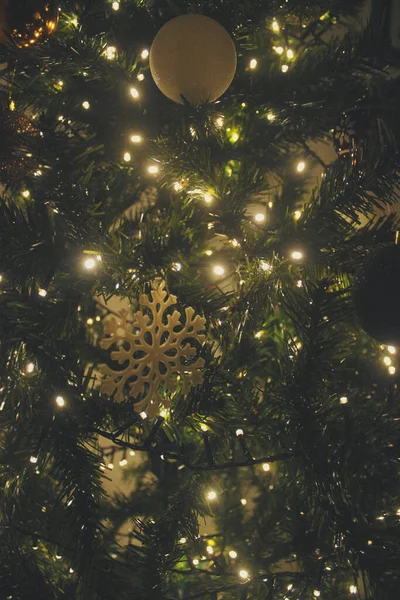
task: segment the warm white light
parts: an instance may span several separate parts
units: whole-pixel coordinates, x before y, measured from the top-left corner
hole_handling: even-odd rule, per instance
[[[236,142],[239,140],[239,134],[236,132],[232,133],[232,134],[230,138],[231,142],[235,143]]]
[[[114,468],[114,464],[111,462],[107,464],[107,468],[110,470],[113,470]]]
[[[212,202],[212,198],[211,194],[207,193],[204,193],[204,201],[208,204],[210,204]]]
[[[247,503],[247,499],[244,498],[243,497],[240,501],[243,506],[245,506]]]
[[[30,462],[33,464],[36,464],[38,461],[38,457],[32,455],[30,458]]]
[[[91,326],[95,323],[94,322],[93,318],[88,318],[87,321],[86,321],[89,326]]]
[[[321,596],[321,592],[318,590],[314,590],[313,594],[314,594],[315,597],[319,597]]]
[[[180,191],[184,188],[183,187],[181,183],[177,182],[175,182],[173,186],[175,191],[179,192]]]
[[[347,404],[348,402],[348,398],[344,396],[340,398],[340,403],[343,404]]]
[[[294,55],[294,54],[293,50],[289,48],[286,53],[286,54],[289,59],[293,59]]]
[[[105,55],[108,60],[113,60],[115,59],[117,54],[117,50],[115,46],[108,46],[105,51]]]
[[[264,261],[260,261],[260,266],[262,270],[266,272],[271,270],[271,266],[268,262]]]
[[[135,451],[134,450],[130,450],[129,455],[131,456],[135,456]]]
[[[297,210],[294,212],[294,216],[295,220],[299,220],[301,218],[302,212],[299,210]]]
[[[237,437],[245,435],[244,434],[244,433],[242,429],[237,429],[236,431],[236,435]]]
[[[116,11],[118,11],[120,7],[120,6],[119,2],[115,1],[112,4],[112,9]]]
[[[25,190],[22,192],[22,196],[25,198],[29,198],[30,194],[29,190]]]
[[[70,575],[71,574],[75,573],[74,572],[74,571],[71,567],[69,570]]]
[[[237,552],[233,550],[229,551],[229,557],[233,559],[236,559],[237,557]]]
[[[137,135],[132,135],[131,138],[130,138],[133,143],[140,143],[142,141],[142,137],[141,136],[136,134]]]
[[[383,359],[383,361],[386,366],[390,366],[392,363],[391,358],[387,356],[386,355]]]
[[[288,71],[289,67],[289,66],[285,64],[283,65],[282,65],[281,69],[283,73],[286,73]]]
[[[200,429],[204,432],[208,431],[208,429],[207,425],[203,424],[201,424]]]
[[[301,260],[303,257],[303,253],[299,251],[293,251],[291,255],[292,259],[297,260]]]
[[[143,410],[140,414],[140,416],[143,420],[147,419],[147,413],[144,411]]]
[[[290,591],[293,589],[293,584],[290,584],[287,586],[287,590]]]
[[[273,122],[276,118],[277,117],[273,114],[275,113],[270,112],[268,113],[267,114],[267,119],[271,122]]]
[[[210,500],[215,500],[217,497],[217,493],[213,490],[212,490],[207,493],[207,499]]]
[[[266,472],[270,471],[270,467],[269,463],[263,463],[262,467],[264,472]]]
[[[218,265],[215,265],[213,269],[214,274],[218,275],[216,276],[220,276],[224,275],[225,271],[225,270],[222,266]]]
[[[149,51],[146,49],[144,49],[141,53],[141,58],[143,59],[147,59],[149,56]]]
[[[82,104],[82,107],[86,110],[88,110],[90,107],[90,103],[88,101],[84,101]]]
[[[275,52],[280,55],[283,54],[284,50],[284,48],[280,46],[276,47],[275,48]]]
[[[56,404],[60,407],[64,407],[65,405],[65,399],[61,396],[57,396],[55,402],[56,400]]]
[[[253,60],[252,58],[249,64],[250,68],[251,69],[255,69],[257,66],[257,61],[254,57]]]
[[[146,78],[145,77],[143,73],[139,73],[137,76],[138,81],[142,81]]]
[[[33,373],[35,369],[35,367],[34,363],[31,362],[26,365],[26,372],[29,374]]]
[[[275,19],[274,21],[273,19],[272,28],[275,32],[279,32],[280,30],[279,24],[278,23]]]
[[[193,559],[193,565],[197,566],[199,563],[200,562],[199,559]]]
[[[126,466],[128,463],[127,459],[126,458],[122,458],[124,459],[120,460],[119,465],[122,467]]]
[[[237,246],[238,248],[239,244],[238,240],[236,240],[235,238],[230,241],[230,242],[232,246],[236,248]]]
[[[353,594],[357,594],[357,587],[355,585],[351,585],[349,589],[350,593]]]
[[[185,544],[187,541],[188,540],[184,537],[182,537],[179,539],[179,543],[181,544]]]
[[[242,568],[239,572],[239,574],[240,578],[244,579],[248,579],[249,578],[249,574],[247,570],[243,569]]]
[[[125,162],[129,162],[131,159],[131,154],[129,152],[125,152],[123,158]]]
[[[261,213],[257,213],[255,216],[255,221],[260,223],[265,221],[265,214]]]
[[[41,288],[38,290],[38,294],[42,297],[46,297],[47,295],[47,291]]]
[[[172,264],[172,269],[175,271],[179,272],[182,268],[182,264],[178,262],[176,262]]]
[[[139,98],[139,94],[138,90],[134,87],[131,87],[130,89],[130,93],[132,97],[136,99]]]
[[[305,169],[306,165],[304,161],[300,161],[297,165],[297,167],[296,168],[299,173],[303,172]]]
[[[301,280],[297,280],[296,285],[299,288],[303,287],[303,281]]]
[[[213,251],[209,249],[210,250],[206,250],[205,253],[207,256],[211,256],[213,253]]]
[[[94,268],[96,264],[96,260],[92,257],[85,260],[84,265],[86,269],[90,270]]]
[[[396,348],[393,346],[388,346],[387,349],[390,354],[396,354]]]
[[[394,375],[396,372],[396,368],[394,366],[390,366],[388,369],[388,371],[390,375]]]
[[[216,119],[216,123],[219,127],[223,127],[224,123],[224,118],[221,116]]]
[[[214,554],[214,550],[212,546],[208,545],[210,546],[207,546],[206,550],[208,554],[212,555]]]
[[[156,165],[152,165],[148,167],[148,172],[151,174],[157,174],[159,171],[159,167]]]
[[[263,331],[258,331],[255,335],[254,337],[257,339],[260,339],[262,337],[263,333]]]

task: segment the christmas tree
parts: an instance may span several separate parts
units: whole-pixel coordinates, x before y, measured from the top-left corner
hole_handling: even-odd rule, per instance
[[[400,575],[400,396],[398,387],[399,303],[396,205],[399,199],[398,60],[390,39],[391,3],[378,1],[369,14],[360,0],[222,0],[191,2],[180,0],[74,0],[0,2],[1,111],[0,116],[0,368],[1,484],[0,598],[16,600],[295,600],[396,599]],[[179,73],[175,103],[150,71],[153,41],[167,22],[186,14],[207,16],[226,29],[213,40],[218,46],[225,38],[235,73],[226,72],[225,93],[213,69],[221,66],[220,53],[204,42],[204,74],[212,89],[200,92],[187,78],[197,76],[188,52],[174,56],[159,52],[167,68]]]

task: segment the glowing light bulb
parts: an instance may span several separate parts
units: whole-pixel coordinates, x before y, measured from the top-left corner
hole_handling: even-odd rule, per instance
[[[148,167],[148,172],[151,174],[157,174],[159,171],[159,167],[156,165],[152,165]]]
[[[288,71],[289,67],[289,66],[285,64],[283,65],[282,65],[281,69],[283,73],[286,73]]]
[[[273,31],[278,32],[280,31],[280,27],[277,21],[274,19],[272,23],[272,27]]]
[[[394,366],[390,366],[388,369],[388,371],[390,375],[394,375],[396,372],[396,368]]]
[[[109,60],[113,60],[116,58],[117,52],[117,48],[114,46],[108,46],[105,51],[105,57]]]
[[[299,288],[303,287],[303,281],[301,280],[297,280],[296,285]]]
[[[205,253],[207,256],[211,256],[213,253],[213,251],[209,249],[210,250],[206,250]]]
[[[243,506],[245,506],[247,503],[247,499],[244,498],[243,497],[240,501]]]
[[[222,128],[224,124],[224,118],[221,116],[216,119],[216,124],[220,127]]]
[[[143,59],[147,59],[149,56],[149,51],[146,49],[144,49],[141,53],[141,58]]]
[[[206,550],[208,554],[212,555],[214,554],[214,550],[212,546],[207,546]]]
[[[302,212],[299,210],[297,210],[294,212],[294,216],[295,220],[299,220],[301,218]]]
[[[128,463],[127,459],[125,458],[124,458],[119,461],[119,465],[122,467],[126,466]]]
[[[273,114],[275,113],[270,112],[268,113],[267,114],[267,119],[268,121],[273,122],[276,118],[277,117]]]
[[[237,429],[236,431],[236,435],[237,437],[245,435],[244,434],[244,433],[242,429]]]
[[[91,326],[95,323],[94,322],[93,318],[88,318],[87,321],[86,321],[89,326]]]
[[[29,374],[33,373],[35,369],[35,367],[34,363],[31,362],[26,365],[26,372]]]
[[[137,76],[138,81],[142,81],[146,78],[145,77],[143,73],[139,73]]]
[[[293,50],[289,48],[286,53],[286,54],[289,59],[293,59],[294,58],[294,54]]]
[[[351,585],[349,588],[350,593],[355,595],[356,593],[357,595],[357,587],[355,585]]]
[[[33,464],[36,464],[38,462],[38,458],[37,456],[33,456],[33,454],[30,458],[30,462]]]
[[[82,107],[86,110],[88,110],[90,107],[90,103],[88,101],[84,101],[82,104]]]
[[[299,251],[293,251],[291,255],[292,259],[297,260],[301,260],[303,257],[303,253]]]
[[[195,566],[199,565],[199,561],[200,563],[199,559],[193,559],[192,564],[193,562],[194,567]]]
[[[390,354],[396,354],[396,348],[393,346],[388,346],[387,349]]]
[[[25,190],[22,192],[22,196],[25,198],[29,198],[30,197],[30,193],[29,190]]]
[[[251,69],[256,69],[258,62],[257,64],[257,59],[253,58],[253,60],[252,58],[249,64],[250,68]]]
[[[85,268],[89,270],[93,269],[96,265],[96,261],[93,257],[86,259],[84,263]]]
[[[182,190],[183,188],[183,187],[180,182],[175,182],[173,186],[174,190],[178,192]]]
[[[140,414],[140,416],[143,420],[147,419],[147,413],[144,411],[143,410]]]
[[[280,46],[274,48],[275,52],[279,55],[282,55],[284,51],[284,48]]]
[[[265,216],[263,213],[257,213],[255,216],[255,221],[259,223],[264,222],[266,217]]]
[[[130,92],[131,96],[135,99],[137,99],[139,98],[139,94],[138,90],[134,87],[132,87],[130,88]]]
[[[304,161],[301,161],[297,164],[296,169],[299,173],[304,172],[306,165]]]
[[[314,590],[313,594],[315,598],[316,597],[320,597],[321,596],[321,592],[318,590]]]
[[[343,404],[347,404],[348,402],[348,398],[344,396],[340,398],[340,403]]]
[[[112,4],[112,8],[114,11],[118,11],[120,7],[120,6],[119,2],[115,1]]]
[[[390,366],[392,363],[391,358],[387,356],[386,355],[383,359],[383,361],[386,366]]]
[[[211,203],[213,198],[212,198],[211,194],[207,193],[204,193],[204,201],[208,204],[210,204]]]
[[[136,135],[132,135],[131,138],[130,138],[133,143],[140,143],[142,141],[142,137],[140,135],[134,134]]]
[[[239,134],[237,132],[233,132],[231,136],[230,135],[230,140],[232,143],[236,143],[239,139]]]
[[[217,265],[213,267],[213,272],[218,276],[220,276],[224,275],[225,271],[226,270],[222,267],[223,266]]]
[[[287,590],[290,591],[293,589],[293,584],[290,584],[287,586]]]
[[[266,472],[270,471],[270,467],[269,463],[263,463],[262,467],[264,472]]]
[[[131,154],[129,152],[125,152],[123,158],[125,162],[129,162],[131,159]]]
[[[266,272],[271,270],[271,266],[268,262],[264,261],[260,261],[260,266],[262,270]]]
[[[243,569],[242,568],[239,572],[239,575],[241,579],[247,579],[249,578],[249,574],[247,570]]]
[[[135,456],[135,451],[131,450],[129,453],[130,456]]]
[[[182,268],[182,264],[178,262],[176,262],[172,264],[172,270],[179,272]]]
[[[41,288],[38,291],[39,296],[44,297],[48,296],[47,295],[47,291]]]
[[[55,400],[57,405],[60,407],[64,407],[65,405],[65,400],[61,395],[57,396]]]
[[[207,493],[207,499],[210,500],[215,500],[217,497],[217,493],[213,490],[212,490]]]
[[[204,432],[208,431],[208,429],[207,425],[203,424],[201,424],[200,427],[200,429]]]
[[[255,335],[254,337],[257,339],[260,339],[262,337],[263,333],[263,331],[258,331]]]
[[[111,462],[110,461],[107,465],[107,467],[109,470],[113,470],[114,468],[114,464]]]
[[[230,551],[229,552],[229,557],[233,559],[236,559],[237,557],[238,556],[236,551],[232,550]]]

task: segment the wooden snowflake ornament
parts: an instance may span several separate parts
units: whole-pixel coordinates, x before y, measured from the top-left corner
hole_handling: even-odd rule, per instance
[[[145,312],[139,311],[133,314],[133,321],[128,322],[128,311],[121,311],[119,318],[113,318],[105,323],[105,332],[107,336],[100,341],[101,348],[109,350],[113,345],[118,349],[111,351],[111,358],[122,366],[119,371],[103,364],[98,367],[104,378],[100,390],[120,402],[129,396],[139,400],[135,405],[135,410],[140,413],[144,411],[150,418],[157,415],[160,404],[169,407],[171,401],[161,393],[160,385],[166,391],[175,391],[182,380],[182,390],[186,395],[193,386],[202,383],[204,362],[203,358],[196,358],[198,347],[205,342],[205,319],[196,314],[192,307],[186,307],[184,323],[180,312],[175,309],[172,313],[167,309],[176,304],[176,296],[167,293],[165,281],[155,280],[150,298],[146,295],[141,296],[140,300]]]

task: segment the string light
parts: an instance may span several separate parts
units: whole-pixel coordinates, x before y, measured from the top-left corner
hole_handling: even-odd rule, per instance
[[[119,2],[115,1],[112,4],[112,8],[114,11],[118,11],[120,7],[120,6]]]
[[[315,597],[319,597],[321,596],[321,592],[318,590],[314,590],[313,594]]]
[[[242,568],[239,572],[239,575],[241,579],[247,579],[249,578],[249,574],[247,570],[243,569]]]
[[[279,55],[282,55],[284,51],[284,48],[281,46],[277,46],[279,47],[274,47],[275,52]]]
[[[210,204],[211,203],[213,198],[212,198],[211,194],[207,193],[204,193],[204,201],[208,204]]]
[[[286,54],[289,59],[293,59],[294,58],[294,54],[293,50],[289,48],[286,53]]]
[[[271,266],[268,262],[264,261],[260,261],[260,266],[263,271],[267,272],[271,270]]]
[[[179,539],[179,543],[181,544],[185,544],[187,541],[188,540],[184,537],[182,537]]]
[[[109,60],[113,60],[116,58],[117,54],[117,48],[114,46],[108,46],[105,51],[104,53],[106,58]]]
[[[96,261],[93,257],[86,259],[84,263],[85,268],[89,270],[93,269],[96,265]]]
[[[95,323],[94,322],[93,318],[88,318],[87,321],[86,321],[89,326],[91,326]]]
[[[340,398],[340,404],[347,404],[348,402],[348,398],[344,396]]]
[[[231,136],[230,135],[230,140],[232,143],[236,143],[239,139],[239,134],[237,132],[233,132]]]
[[[34,363],[31,362],[26,365],[26,371],[28,374],[32,374],[34,372],[35,368],[35,367]]]
[[[288,71],[289,67],[289,66],[285,64],[283,65],[282,65],[281,69],[283,73],[286,73]]]
[[[29,198],[30,197],[30,193],[29,190],[25,190],[22,192],[22,196],[25,198]]]
[[[172,264],[172,270],[177,271],[175,272],[179,272],[182,268],[182,264],[178,262],[176,262]]]
[[[107,467],[109,470],[113,470],[114,468],[114,464],[111,462],[110,461],[107,465]]]
[[[84,101],[82,104],[82,107],[86,110],[88,110],[90,107],[90,103],[88,101]]]
[[[236,559],[237,557],[238,556],[236,551],[232,550],[230,551],[229,552],[229,557],[233,559]]]
[[[245,435],[244,434],[244,433],[242,429],[237,429],[236,431],[236,435],[237,437]]]
[[[217,497],[217,493],[213,490],[212,490],[207,493],[207,500],[215,500]]]
[[[274,19],[272,24],[272,28],[275,32],[279,32],[280,31],[280,27],[277,21]]]
[[[304,161],[300,161],[297,165],[297,167],[296,168],[299,173],[303,172],[305,169],[306,165]]]
[[[62,408],[63,407],[65,406],[65,400],[61,395],[57,396],[55,400],[57,405]]]
[[[255,216],[255,221],[259,223],[264,222],[266,217],[265,216],[263,213],[257,213]]]
[[[132,135],[131,138],[130,138],[133,143],[140,143],[142,141],[142,137],[140,135],[134,134],[136,135]]]
[[[247,502],[247,499],[243,498],[240,500],[240,501],[243,506],[246,506]]]
[[[33,456],[33,454],[30,458],[30,462],[33,464],[36,464],[38,462],[38,458],[37,456]]]
[[[270,471],[270,467],[269,463],[263,463],[262,467],[264,472],[268,472]]]
[[[138,88],[132,87],[130,88],[130,92],[131,96],[135,99],[138,99],[139,97],[139,93],[137,89]]]
[[[293,588],[293,584],[288,584],[287,589],[289,591],[291,591]]]
[[[149,56],[149,51],[146,49],[144,49],[141,53],[141,58],[143,59],[147,59]]]
[[[214,550],[212,546],[208,545],[210,546],[207,546],[206,550],[208,554],[212,555],[214,554]]]
[[[303,281],[301,280],[297,280],[296,285],[299,288],[303,287]]]
[[[351,585],[349,589],[350,593],[355,595],[356,593],[357,595],[357,587],[355,585]]]
[[[39,296],[44,297],[48,296],[47,295],[47,291],[44,289],[40,288],[38,291]]]
[[[213,267],[213,272],[218,276],[223,276],[225,272],[225,270],[222,266],[218,265],[217,265]]]
[[[268,112],[267,115],[267,120],[270,120],[268,121],[273,122],[276,118],[275,114],[271,112]]]
[[[182,184],[178,182],[175,182],[173,186],[174,190],[178,192],[182,190],[183,188]]]
[[[199,561],[200,563],[199,559],[195,559],[197,558],[193,559],[192,563],[196,566],[199,565]]]
[[[396,348],[393,346],[388,346],[387,349],[390,354],[396,354]]]
[[[388,369],[388,371],[390,375],[394,375],[396,372],[396,368],[394,366],[390,366]]]
[[[125,162],[129,162],[131,159],[131,154],[129,152],[125,152],[123,158]]]
[[[262,337],[263,333],[263,331],[258,331],[255,335],[254,337],[257,339],[260,339]]]
[[[213,251],[209,249],[205,251],[205,253],[207,256],[211,256],[213,253]]]
[[[148,419],[147,418],[147,413],[144,411],[143,410],[140,414],[140,417],[144,420]]]
[[[138,81],[143,81],[145,79],[145,75],[143,73],[139,73],[137,76]]]
[[[69,568],[69,573],[71,574],[75,573],[74,572],[73,568]]]
[[[299,251],[293,251],[291,254],[292,259],[297,260],[301,260],[303,257],[303,253]]]
[[[224,124],[224,118],[221,116],[216,119],[216,124],[220,127],[222,128]]]
[[[148,167],[148,172],[151,174],[157,174],[159,171],[159,167],[156,165],[152,165]]]
[[[119,461],[119,466],[123,467],[127,465],[128,464],[128,460],[125,458],[124,458]]]
[[[208,429],[207,425],[203,424],[201,424],[200,427],[200,429],[204,432],[208,431]]]
[[[257,59],[253,58],[253,60],[252,58],[249,64],[250,68],[251,69],[256,69],[258,62],[257,64]]]
[[[386,366],[390,366],[392,363],[391,358],[387,356],[386,355],[383,359],[383,361]]]
[[[303,213],[299,210],[297,210],[294,212],[294,216],[295,220],[299,220],[301,218],[302,214]]]

